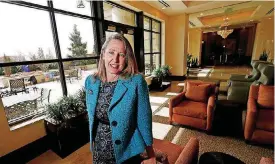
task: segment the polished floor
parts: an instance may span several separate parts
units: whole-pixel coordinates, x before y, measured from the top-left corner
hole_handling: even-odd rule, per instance
[[[239,151],[240,157],[243,161],[251,163],[251,161],[257,161],[260,156],[271,156],[273,153],[273,151],[264,148],[247,145],[244,142],[237,139],[226,137],[222,137],[210,136],[201,132],[194,130],[184,128],[176,127],[167,124],[168,109],[167,104],[169,98],[176,95],[183,89],[182,86],[177,86],[184,81],[172,81],[171,86],[162,92],[150,91],[150,99],[152,110],[154,115],[153,122],[153,134],[155,138],[163,139],[168,140],[176,144],[184,145],[188,140],[190,136],[198,137],[201,141],[200,145],[202,146],[200,153],[207,151],[212,151],[214,150],[226,152],[228,150],[229,153],[236,156]],[[28,162],[28,164],[92,164],[92,158],[91,153],[89,149],[89,144],[82,147],[64,159],[63,159],[56,155],[53,151],[49,150],[39,156]],[[226,82],[230,76],[230,74],[247,74],[251,71],[251,67],[239,67],[217,66],[219,67],[208,68],[202,69],[196,72],[205,72],[199,75],[206,74],[205,77],[197,76],[198,77],[203,79],[206,78],[212,80],[221,80],[221,86],[227,84]],[[258,154],[258,156],[251,158],[251,160],[248,159],[249,155],[252,151],[254,154]],[[196,75],[192,75],[193,79]]]

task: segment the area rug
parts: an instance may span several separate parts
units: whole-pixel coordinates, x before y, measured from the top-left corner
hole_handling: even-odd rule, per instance
[[[171,125],[168,123],[169,113],[168,102],[169,104],[169,99],[168,99],[156,109],[154,110],[153,115],[153,134],[154,138],[165,140],[169,141],[175,144],[182,145],[186,145],[189,139],[192,137],[199,139],[200,144],[200,148],[199,155],[203,154],[204,152],[208,152],[212,151],[221,152],[234,156],[239,159],[246,163],[251,164],[258,164],[262,156],[263,157],[268,157],[273,158],[274,150],[267,148],[259,146],[255,146],[246,144],[243,139],[237,138],[230,136],[219,136],[209,135],[203,132],[196,130],[178,126]]]

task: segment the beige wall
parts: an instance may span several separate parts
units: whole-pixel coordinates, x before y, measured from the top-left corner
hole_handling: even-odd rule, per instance
[[[201,63],[201,48],[202,34],[202,30],[199,28],[190,28],[188,32],[188,53],[194,55],[191,57],[197,57],[200,65]]]
[[[164,57],[164,63],[169,65],[172,66],[171,73],[172,71],[172,75],[178,76],[182,76],[186,74],[186,56],[183,54],[187,54],[188,44],[187,45],[188,39],[188,30],[189,22],[188,15],[184,14],[175,16],[169,16],[165,15],[165,14],[142,1],[122,1],[125,3],[137,9],[149,14],[162,20],[165,25],[165,37],[164,41],[165,49],[165,54],[166,55],[162,56],[162,61]]]
[[[11,131],[6,118],[3,105],[2,100],[0,100],[0,127],[1,131],[0,136],[1,141],[0,144],[0,157],[5,155],[13,151],[30,143],[46,135],[46,134],[43,121],[39,121],[16,130]]]
[[[170,65],[172,67],[171,71],[173,75],[178,76],[182,76],[186,74],[186,59],[187,51],[188,43],[187,45],[188,39],[188,33],[189,19],[187,14],[183,14],[181,15],[173,16],[169,17],[168,21],[166,25],[167,30],[166,37],[166,59],[165,57],[166,64]]]
[[[264,18],[257,24],[257,27],[255,36],[255,40],[253,50],[252,59],[255,60],[259,59],[260,55],[263,51],[265,49],[269,51],[270,51],[269,59],[274,59],[274,17],[273,15],[272,19]]]

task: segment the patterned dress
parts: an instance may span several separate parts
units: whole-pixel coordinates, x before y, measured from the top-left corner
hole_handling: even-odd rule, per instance
[[[111,82],[101,83],[100,89],[97,106],[96,105],[95,119],[94,129],[93,131],[95,132],[94,137],[93,162],[95,164],[114,164],[116,163],[113,146],[112,143],[112,138],[110,124],[108,117],[108,110],[117,82],[116,80],[115,82]]]

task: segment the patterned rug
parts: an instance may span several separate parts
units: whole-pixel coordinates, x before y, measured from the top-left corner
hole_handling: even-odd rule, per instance
[[[251,164],[258,164],[262,156],[263,157],[269,157],[273,158],[274,152],[271,148],[267,148],[259,146],[247,145],[244,140],[237,137],[227,136],[221,136],[207,135],[206,133],[196,130],[178,126],[171,125],[168,123],[169,113],[169,108],[168,106],[169,98],[163,99],[165,98],[159,98],[155,97],[151,100],[159,100],[158,107],[153,102],[154,110],[152,106],[153,114],[153,136],[158,139],[167,140],[175,144],[182,145],[186,145],[190,137],[195,137],[199,139],[200,143],[200,151],[199,156],[205,152],[215,151],[219,152],[223,152],[230,155],[234,156],[239,159],[246,163]],[[163,101],[163,104],[159,103]]]

